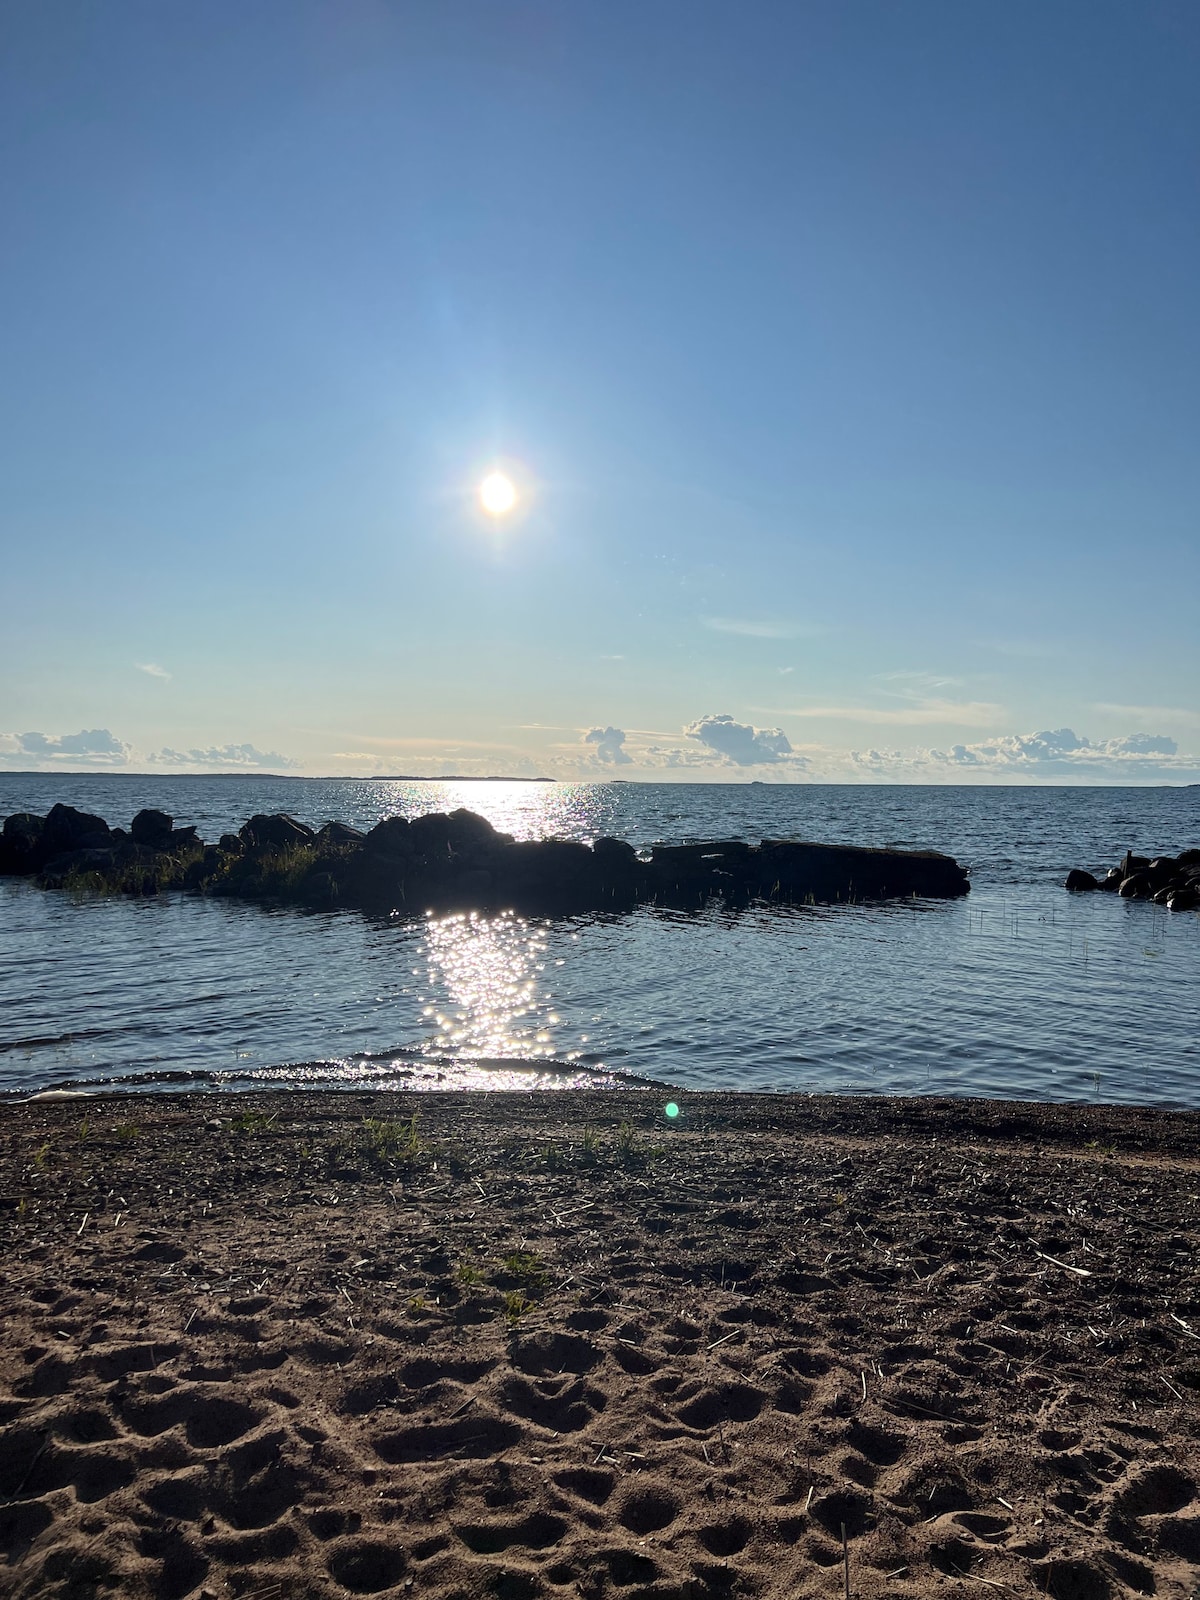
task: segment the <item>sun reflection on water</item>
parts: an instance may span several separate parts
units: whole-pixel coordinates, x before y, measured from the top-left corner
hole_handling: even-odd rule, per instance
[[[424,1047],[427,1053],[533,1059],[555,1056],[553,1028],[560,1020],[539,980],[545,966],[546,929],[508,912],[490,917],[466,913],[427,918],[423,931],[427,982],[436,997],[423,1006],[432,1031]]]
[[[551,783],[478,780],[459,782],[444,780],[413,781],[379,780],[370,796],[379,815],[399,814],[411,817],[432,811],[449,812],[462,807],[485,817],[496,828],[521,840],[551,837],[589,839],[606,830],[619,798],[603,785],[591,783]]]

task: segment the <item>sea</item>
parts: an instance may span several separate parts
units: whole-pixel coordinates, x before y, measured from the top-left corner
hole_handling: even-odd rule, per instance
[[[0,879],[0,1093],[308,1088],[555,1088],[656,1083],[677,1097],[696,1090],[946,1096],[1200,1107],[1200,914],[1062,888],[1068,868],[1107,869],[1129,849],[1151,855],[1200,846],[1200,788],[962,787],[595,783],[0,773],[0,816],[65,802],[125,826],[140,807],[159,807],[212,841],[259,812],[283,811],[314,825],[335,818],[366,829],[383,817],[468,807],[519,838],[619,836],[636,846],[715,839],[783,839],[944,850],[969,869],[973,891],[964,900],[689,913],[643,908],[631,915],[574,917],[368,915],[352,910],[317,911],[172,894],[138,900],[44,892],[26,880]]]

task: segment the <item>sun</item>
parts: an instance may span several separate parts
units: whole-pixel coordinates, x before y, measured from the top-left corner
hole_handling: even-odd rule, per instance
[[[479,487],[479,500],[484,511],[491,517],[503,517],[513,510],[517,503],[517,490],[511,478],[499,471],[494,471],[485,477]]]

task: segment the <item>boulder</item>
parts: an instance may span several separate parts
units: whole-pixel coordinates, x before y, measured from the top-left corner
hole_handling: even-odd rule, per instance
[[[593,842],[592,849],[595,856],[605,862],[615,862],[632,863],[637,861],[637,853],[634,847],[626,841],[602,835]]]
[[[256,814],[239,831],[240,838],[249,850],[260,853],[273,853],[309,845],[316,837],[313,829],[286,814],[279,813],[270,815]]]
[[[1200,907],[1200,890],[1189,886],[1172,890],[1167,900],[1167,906],[1172,911],[1179,911],[1192,910]]]
[[[239,856],[245,852],[245,844],[239,835],[227,833],[221,836],[218,842],[218,849],[225,854]]]
[[[56,804],[47,815],[41,837],[41,845],[47,857],[71,851],[107,848],[111,835],[108,824],[101,818],[62,804]]]
[[[1122,898],[1148,898],[1153,891],[1153,882],[1147,873],[1143,870],[1133,872],[1122,879],[1118,892]]]
[[[1099,881],[1097,886],[1100,890],[1114,893],[1118,891],[1123,880],[1123,876],[1119,867],[1111,868],[1103,879]]]
[[[410,825],[407,817],[395,816],[383,819],[366,834],[365,847],[371,854],[391,858],[405,858],[414,854],[414,844],[410,834]]]
[[[195,849],[200,845],[196,825],[189,825],[182,828],[173,828],[166,845],[167,849],[174,853]]]
[[[6,818],[0,838],[0,874],[25,875],[35,872],[44,859],[42,840],[44,829],[44,819],[32,813],[16,813]]]
[[[316,837],[321,844],[342,846],[361,843],[368,837],[365,833],[349,825],[336,821],[327,821],[318,831]]]
[[[443,813],[429,813],[412,820],[409,825],[409,837],[414,853],[425,858],[446,856],[450,855],[452,829],[449,816]]]
[[[451,849],[455,854],[475,854],[492,849],[503,843],[512,842],[511,836],[500,834],[487,819],[464,808],[459,808],[450,813],[447,820],[449,824],[448,836]]]
[[[145,808],[135,815],[131,823],[130,832],[135,842],[150,849],[164,849],[169,846],[174,824],[174,818],[165,812],[151,808]]]
[[[1,836],[6,840],[14,840],[31,843],[42,838],[46,820],[36,814],[23,812],[10,815],[5,820]]]
[[[1093,874],[1082,869],[1072,869],[1068,874],[1065,884],[1066,889],[1073,891],[1095,890],[1100,887],[1098,881]]]

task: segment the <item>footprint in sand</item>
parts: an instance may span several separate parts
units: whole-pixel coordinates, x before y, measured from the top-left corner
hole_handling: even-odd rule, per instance
[[[556,1473],[553,1481],[560,1487],[597,1506],[604,1505],[612,1494],[616,1481],[614,1473],[596,1468],[580,1467],[564,1469]]]
[[[374,1594],[393,1587],[403,1579],[407,1564],[405,1553],[400,1545],[378,1540],[352,1539],[344,1541],[329,1549],[326,1559],[328,1570],[337,1583],[354,1594]]]
[[[559,1542],[568,1533],[569,1525],[564,1519],[547,1513],[538,1512],[518,1520],[498,1520],[489,1523],[463,1525],[455,1528],[456,1536],[474,1553],[484,1555],[498,1554],[515,1547],[531,1550],[545,1549]]]
[[[240,1401],[209,1394],[199,1389],[186,1386],[156,1398],[132,1397],[123,1402],[120,1410],[121,1418],[131,1430],[143,1436],[153,1436],[182,1425],[189,1443],[195,1448],[212,1449],[227,1445],[248,1432],[262,1420],[262,1411]]]
[[[680,1514],[681,1504],[677,1497],[669,1491],[653,1485],[636,1486],[625,1495],[617,1511],[617,1518],[623,1526],[640,1537],[666,1528]]]
[[[498,1390],[497,1399],[505,1409],[542,1427],[558,1433],[577,1432],[587,1427],[597,1413],[606,1407],[607,1398],[601,1390],[590,1388],[580,1378],[559,1387],[556,1380],[544,1380],[540,1385],[514,1375],[505,1380]]]

